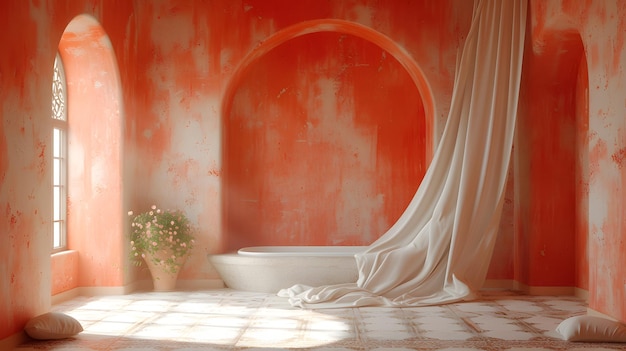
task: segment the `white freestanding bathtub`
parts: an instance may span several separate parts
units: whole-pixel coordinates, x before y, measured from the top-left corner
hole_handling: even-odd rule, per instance
[[[243,248],[234,253],[209,255],[208,259],[220,275],[226,287],[238,290],[259,292],[276,293],[281,289],[290,287],[296,284],[303,284],[315,287],[325,285],[355,282],[359,279],[354,254],[365,250],[366,246],[259,246]]]

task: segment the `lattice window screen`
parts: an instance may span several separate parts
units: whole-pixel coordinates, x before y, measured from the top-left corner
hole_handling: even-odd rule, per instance
[[[52,118],[65,121],[66,119],[66,94],[65,87],[66,85],[64,72],[62,62],[58,55],[54,63],[54,71],[52,89]]]

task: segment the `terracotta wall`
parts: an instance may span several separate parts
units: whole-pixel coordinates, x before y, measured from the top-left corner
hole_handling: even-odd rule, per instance
[[[123,216],[122,191],[122,99],[117,64],[109,38],[100,24],[93,17],[82,15],[73,19],[64,32],[59,44],[59,51],[64,63],[67,82],[68,108],[68,233],[68,248],[78,251],[79,269],[78,286],[118,286],[123,284],[123,265],[119,262],[124,253],[120,236],[127,219]]]
[[[626,3],[619,1],[531,1],[528,44],[525,59],[522,110],[516,143],[516,205],[515,210],[516,254],[516,280],[531,286],[575,286],[589,291],[589,307],[622,320],[626,320],[625,253],[624,239],[626,235],[625,192],[626,170],[623,166],[626,144],[625,96],[626,92],[624,68],[626,64]]]
[[[52,255],[51,260],[50,273],[51,271],[51,287],[50,291],[52,296],[73,289],[80,287],[79,280],[79,269],[80,265],[79,260],[79,252],[74,250],[66,250]]]
[[[257,244],[367,244],[383,233],[397,218],[417,187],[432,148],[432,141],[441,131],[451,91],[455,59],[470,21],[471,5],[464,2],[432,4],[415,2],[386,4],[365,2],[343,3],[247,1],[243,3],[223,2],[152,3],[143,5],[136,15],[138,34],[130,39],[136,50],[140,68],[130,89],[142,92],[142,98],[134,101],[135,114],[127,125],[128,145],[141,165],[134,176],[142,181],[132,188],[137,206],[150,205],[183,207],[202,231],[202,244],[181,275],[184,280],[215,276],[203,254]],[[353,27],[338,30],[336,23],[327,24],[325,31],[307,21],[331,19],[353,23]],[[289,37],[295,26],[310,34]],[[400,55],[411,56],[411,62],[404,63]],[[417,73],[407,65],[419,66]],[[362,31],[351,29],[356,26],[365,27]]]
[[[236,87],[229,113],[224,116],[223,176],[229,182],[224,192],[226,204],[225,242],[227,251],[247,245],[367,245],[373,241],[397,219],[414,194],[428,164],[425,145],[432,143],[431,130],[426,130],[424,104],[417,86],[400,62],[385,50],[358,36],[336,32],[316,32],[287,40],[253,63]]]
[[[0,268],[0,339],[19,331],[29,317],[48,309],[50,304],[50,247],[52,240],[50,236],[51,212],[49,146],[51,141],[50,104],[37,103],[45,100],[50,101],[52,66],[55,52],[54,45],[47,38],[46,30],[50,27],[51,20],[47,16],[47,8],[30,9],[21,2],[5,2],[0,12],[0,22],[4,31],[21,35],[3,35],[0,44],[4,49],[0,64],[0,205],[2,212],[0,222],[0,255],[3,259]]]
[[[519,163],[517,185],[520,190],[518,198],[521,205],[518,220],[519,235],[524,238],[526,248],[520,253],[529,264],[520,266],[521,270],[528,269],[528,280],[521,280],[531,286],[573,286],[575,281],[575,267],[576,205],[576,162],[578,150],[576,140],[576,101],[577,86],[583,85],[581,89],[586,88],[586,82],[579,82],[578,68],[583,56],[583,46],[579,33],[573,30],[559,28],[532,32],[524,65],[523,113],[520,119],[518,154]]]
[[[50,253],[50,101],[53,58],[67,25],[80,14],[88,14],[98,39],[94,49],[105,48],[110,58],[94,63],[103,79],[85,82],[75,81],[78,91],[100,91],[99,100],[79,100],[74,145],[83,145],[72,170],[79,202],[70,202],[76,237],[69,242],[79,250],[77,285],[110,287],[130,284],[138,277],[125,261],[127,210],[139,211],[151,205],[185,209],[198,229],[198,245],[180,278],[193,280],[216,278],[205,255],[249,243],[361,244],[370,242],[392,224],[412,195],[445,122],[451,92],[455,62],[471,20],[470,0],[380,2],[360,0],[350,2],[288,1],[172,1],[80,0],[24,2],[16,0],[0,3],[0,29],[20,36],[0,36],[4,54],[0,56],[0,207],[5,214],[0,223],[0,340],[19,331],[31,316],[49,309],[52,281]],[[626,321],[624,278],[625,179],[624,168],[624,63],[625,3],[618,1],[541,1],[530,1],[530,22],[520,120],[501,231],[489,274],[490,279],[515,279],[530,286],[576,286],[590,291],[590,307]],[[281,41],[281,34],[314,20],[334,20],[349,23],[340,30],[319,30]],[[75,56],[86,47],[72,48]]]
[[[110,286],[123,284],[126,262],[121,254],[123,242],[122,222],[124,211],[119,199],[124,192],[115,173],[121,171],[122,163],[119,154],[121,147],[110,142],[112,136],[121,143],[122,129],[112,129],[109,119],[122,114],[121,106],[112,103],[121,100],[119,88],[111,88],[111,81],[119,82],[114,51],[122,52],[123,38],[132,5],[124,1],[107,3],[117,10],[106,12],[101,4],[79,1],[32,2],[10,1],[0,5],[0,18],[4,32],[20,34],[2,36],[0,44],[6,51],[0,59],[0,100],[2,104],[0,115],[0,205],[6,215],[0,222],[0,254],[2,258],[0,288],[0,339],[18,332],[30,317],[48,311],[50,307],[51,294],[82,286]],[[80,250],[51,257],[51,218],[52,214],[51,179],[51,92],[53,63],[65,28],[77,15],[93,14],[93,22],[112,28],[107,32],[118,47],[114,49],[99,24],[97,34],[89,40],[89,47],[65,47],[73,55],[84,59],[81,66],[68,67],[68,75],[74,75],[70,87],[70,96],[80,90],[91,89],[89,100],[84,93],[71,104],[75,121],[71,134],[74,139],[82,134],[95,143],[91,144],[75,139],[70,140],[74,151],[84,151],[72,166],[70,177],[87,172],[85,179],[73,178],[70,196],[78,194],[77,189],[91,194],[69,208],[68,220],[77,219],[86,225],[74,227],[74,235],[70,236],[69,247]],[[89,60],[89,50],[107,47],[111,55]],[[104,70],[93,70],[102,61],[110,65]],[[91,206],[89,213],[81,213],[80,206]],[[93,75],[86,75],[74,69],[81,68]],[[53,270],[64,274],[52,275]]]

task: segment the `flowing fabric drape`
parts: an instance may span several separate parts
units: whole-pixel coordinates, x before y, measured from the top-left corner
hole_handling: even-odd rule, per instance
[[[445,129],[430,166],[414,197],[401,217],[386,233],[368,247],[366,251],[355,256],[359,273],[358,282],[318,287],[298,285],[280,291],[279,295],[288,297],[292,305],[307,308],[328,308],[370,306],[409,306],[438,304],[472,299],[484,283],[498,230],[513,139],[518,102],[527,8],[526,0],[476,0],[471,27],[458,63],[450,109]]]

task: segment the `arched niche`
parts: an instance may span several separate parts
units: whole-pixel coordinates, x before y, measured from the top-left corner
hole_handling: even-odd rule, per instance
[[[70,279],[58,276],[74,271],[77,276],[71,278],[77,287],[123,286],[123,269],[118,269],[125,263],[122,194],[122,152],[123,138],[121,89],[116,58],[108,35],[98,21],[90,15],[78,15],[67,25],[57,48],[64,64],[67,85],[68,155],[68,187],[67,216],[68,248],[77,257],[53,263],[53,279]],[[64,267],[63,264],[72,264],[74,267]]]
[[[580,34],[564,18],[550,23],[539,31],[533,33],[524,66],[523,77],[523,112],[518,126],[516,174],[516,244],[516,279],[529,286],[532,292],[542,293],[544,288],[566,288],[560,293],[573,293],[575,288],[588,289],[588,259],[587,255],[588,209],[588,77],[585,49]]]
[[[222,109],[223,116],[224,242],[226,251],[249,245],[361,245],[371,243],[392,225],[405,209],[420,183],[431,157],[433,103],[428,85],[416,63],[393,41],[372,29],[347,21],[322,20],[301,23],[283,30],[269,38],[243,60],[227,88]]]

